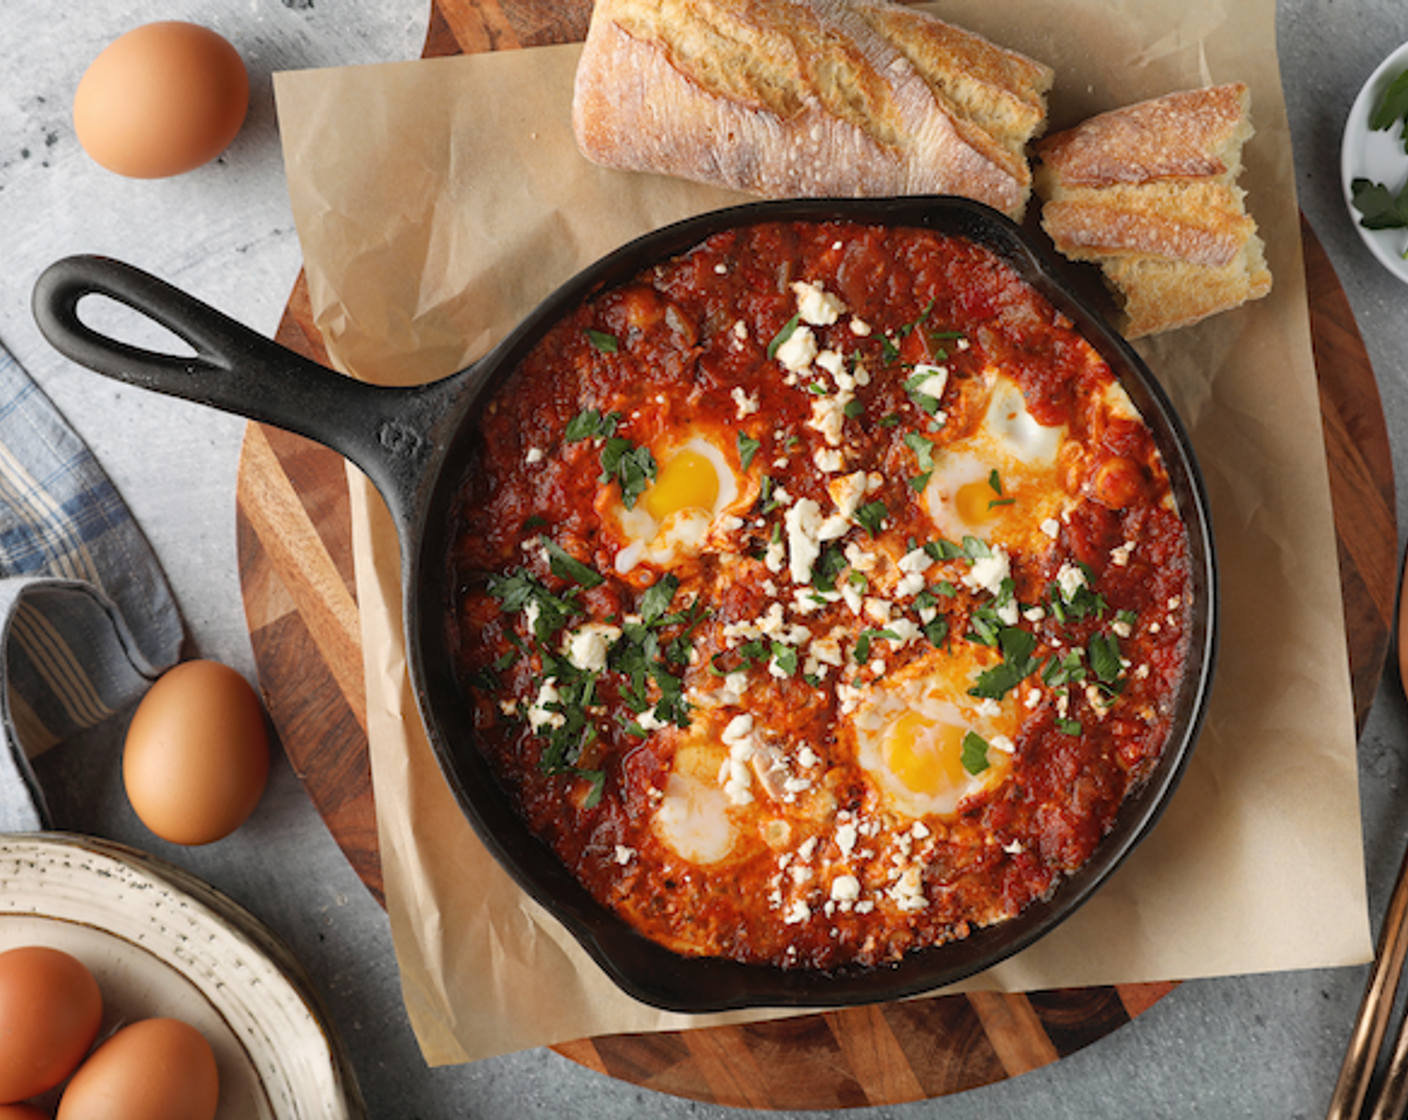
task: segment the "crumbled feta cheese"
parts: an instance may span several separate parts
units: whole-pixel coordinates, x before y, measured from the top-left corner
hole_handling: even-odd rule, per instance
[[[849,857],[857,842],[857,826],[849,821],[837,826],[835,841],[844,859]]]
[[[996,595],[1000,593],[1003,583],[1010,575],[1010,560],[1005,550],[1000,546],[995,545],[990,547],[990,555],[976,559],[969,570],[962,577],[963,584],[973,590],[985,590],[991,594]]]
[[[898,562],[899,570],[907,574],[924,574],[934,564],[934,560],[924,548],[915,548],[904,555]]]
[[[794,901],[789,907],[783,918],[784,924],[791,925],[805,923],[811,918],[811,910],[805,901],[800,899]]]
[[[542,462],[546,457],[545,453],[541,448],[533,447],[528,449],[524,459],[527,464],[532,465]]]
[[[895,593],[897,597],[906,598],[913,598],[917,596],[925,589],[926,581],[922,573],[915,572],[904,575],[896,584]]]
[[[912,392],[938,400],[942,397],[947,383],[948,371],[945,367],[928,364],[919,364],[914,367],[914,376],[925,378],[914,385]]]
[[[819,448],[814,455],[814,464],[819,471],[826,474],[838,473],[845,468],[845,459],[843,454],[838,448]]]
[[[1041,531],[1052,540],[1058,539],[1060,532],[1060,522],[1053,518],[1048,518],[1043,521],[1040,526]]]
[[[602,623],[588,623],[568,637],[565,650],[568,660],[577,668],[585,672],[602,672],[605,668],[610,647],[622,634],[618,627]]]
[[[754,717],[751,713],[743,713],[734,717],[725,728],[721,737],[724,744],[729,745],[743,741],[749,737],[753,731],[755,722]]]
[[[904,870],[899,879],[887,893],[902,912],[913,912],[924,908],[927,902],[923,892],[919,868],[911,866]]]
[[[846,408],[854,399],[854,394],[840,389],[837,393],[814,398],[811,403],[811,417],[807,422],[808,426],[821,434],[830,447],[839,447],[843,441],[843,430],[847,415]]]
[[[732,390],[731,396],[736,406],[736,416],[739,421],[758,411],[760,404],[758,396],[749,394],[740,387],[735,386]]]
[[[793,282],[792,289],[796,295],[798,312],[804,322],[819,326],[831,325],[838,321],[840,315],[845,309],[843,302],[835,295],[828,292],[820,285],[804,281]]]
[[[860,896],[860,882],[854,875],[844,874],[834,878],[831,887],[830,896],[833,901],[842,902],[855,902]]]
[[[855,381],[844,373],[845,359],[843,355],[837,351],[828,349],[820,352],[814,360],[814,364],[837,380],[838,387],[853,387]]]
[[[561,699],[554,679],[548,679],[541,684],[538,694],[528,712],[529,725],[536,733],[545,727],[556,729],[565,725],[565,717],[560,711],[550,710],[549,705],[559,703]]]
[[[807,585],[811,582],[813,565],[820,555],[820,544],[818,536],[822,521],[820,507],[815,500],[807,498],[800,500],[787,511],[784,518],[788,547],[789,573],[794,583]]]
[[[615,862],[619,865],[624,866],[629,863],[636,855],[635,849],[619,844],[615,846],[614,855]]]
[[[1088,586],[1083,569],[1068,562],[1063,564],[1056,577],[1056,583],[1062,594],[1066,599],[1070,599],[1082,588]]]
[[[789,336],[776,350],[775,357],[789,372],[799,373],[809,368],[818,351],[816,339],[810,328],[804,325],[798,325]]]

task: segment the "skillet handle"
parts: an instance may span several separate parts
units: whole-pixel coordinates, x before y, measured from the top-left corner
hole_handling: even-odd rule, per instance
[[[427,480],[429,461],[453,426],[459,377],[410,388],[380,387],[338,374],[277,344],[164,281],[122,262],[98,256],[73,256],[54,263],[41,274],[33,291],[33,311],[41,333],[62,355],[110,378],[280,427],[332,448],[361,467],[382,494],[399,525],[406,526]],[[194,357],[167,354],[136,347],[101,333],[79,319],[78,303],[89,295],[107,296],[172,331],[195,351]]]

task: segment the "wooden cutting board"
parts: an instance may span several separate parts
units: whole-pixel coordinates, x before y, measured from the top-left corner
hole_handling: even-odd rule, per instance
[[[1007,1078],[1055,1061],[1111,1033],[1166,995],[1176,984],[1144,984],[1020,994],[982,993],[941,996],[736,1027],[596,1038],[554,1047],[560,1054],[614,1078],[687,1098],[738,1107],[816,1109],[889,1104],[942,1096]],[[326,824],[361,878],[380,901],[382,886],[367,745],[359,626],[354,588],[350,511],[344,461],[331,451],[275,428],[248,425],[239,472],[237,523],[242,591],[262,692],[285,751]],[[1397,569],[1394,483],[1387,432],[1374,374],[1344,293],[1313,231],[1303,223],[1313,338],[1334,504],[1356,717],[1362,728],[1387,655]],[[585,35],[590,0],[433,0],[425,57],[573,41]],[[276,339],[309,358],[326,361],[299,278]]]

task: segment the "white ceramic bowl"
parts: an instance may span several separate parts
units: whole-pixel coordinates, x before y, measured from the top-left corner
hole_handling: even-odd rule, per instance
[[[220,1079],[219,1120],[365,1120],[364,1108],[341,1043],[303,969],[283,943],[249,913],[195,877],[171,865],[124,846],[92,838],[55,833],[0,835],[0,950],[38,943],[63,950],[80,959],[94,973],[105,1001],[100,1040],[129,1021],[158,1016],[182,1019],[201,1030],[215,1052]]]
[[[1347,118],[1342,145],[1341,174],[1344,195],[1351,218],[1365,243],[1377,259],[1399,279],[1408,282],[1408,260],[1403,259],[1408,247],[1408,229],[1370,230],[1360,224],[1361,212],[1353,205],[1351,183],[1359,177],[1383,184],[1397,194],[1408,180],[1408,156],[1405,152],[1400,126],[1384,131],[1371,131],[1369,120],[1383,92],[1408,66],[1408,44],[1404,44],[1387,57],[1376,69],[1359,92]]]

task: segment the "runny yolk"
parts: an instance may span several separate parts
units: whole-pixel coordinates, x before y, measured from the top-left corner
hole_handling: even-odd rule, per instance
[[[934,795],[962,788],[968,778],[962,764],[962,743],[966,729],[950,723],[935,723],[915,711],[906,711],[886,729],[884,740],[885,763],[892,775],[912,792]]]
[[[643,502],[647,511],[658,523],[670,515],[684,509],[700,509],[712,512],[718,498],[720,486],[715,466],[708,457],[695,450],[686,448],[679,451],[662,466],[654,483],[644,493]]]
[[[963,522],[969,525],[978,525],[992,520],[1004,501],[1003,496],[996,491],[988,478],[970,481],[959,487],[954,496],[954,508]]]

